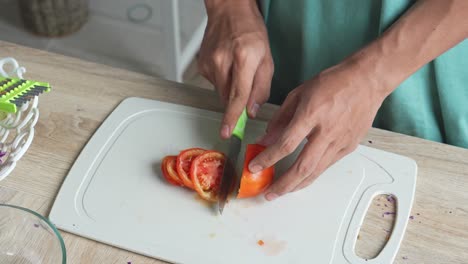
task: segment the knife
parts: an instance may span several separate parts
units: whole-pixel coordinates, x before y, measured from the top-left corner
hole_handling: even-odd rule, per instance
[[[218,195],[218,204],[219,214],[221,215],[227,200],[228,195],[234,186],[235,180],[237,179],[236,166],[237,161],[241,147],[241,143],[244,136],[245,127],[248,119],[247,113],[245,109],[244,109],[236,124],[231,137],[229,140],[229,145],[228,154],[223,171],[221,180],[220,189]]]

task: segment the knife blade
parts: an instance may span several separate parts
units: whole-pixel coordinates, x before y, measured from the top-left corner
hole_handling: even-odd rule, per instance
[[[247,113],[245,109],[244,109],[236,124],[231,137],[229,140],[229,148],[221,180],[220,189],[218,195],[218,204],[219,214],[221,215],[224,209],[228,196],[232,189],[236,181],[237,177],[236,167],[237,161],[241,147],[242,140],[244,136],[245,126],[248,119]]]

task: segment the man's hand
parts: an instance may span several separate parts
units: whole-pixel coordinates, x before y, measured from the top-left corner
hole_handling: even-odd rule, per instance
[[[247,108],[250,117],[255,117],[259,107],[267,101],[269,97],[271,81],[274,67],[269,46],[267,33],[265,25],[255,0],[218,1],[212,0],[205,0],[208,16],[208,22],[198,59],[199,72],[214,85],[226,107],[221,129],[221,137],[229,138],[236,123],[244,108]]]
[[[258,155],[249,165],[249,169],[254,173],[273,165],[280,160],[294,151],[305,138],[307,143],[295,162],[266,192],[266,199],[271,200],[285,194],[305,187],[312,183],[327,167],[355,149],[360,141],[366,134],[380,106],[387,94],[382,91],[376,81],[367,78],[368,74],[363,73],[361,67],[350,62],[333,67],[321,73],[316,77],[304,83],[291,92],[268,125],[266,135],[260,139],[259,143],[268,146],[265,151]]]
[[[385,97],[389,95],[400,83],[421,67],[468,37],[468,1],[464,0],[441,1],[435,0],[418,1],[395,23],[380,37],[336,66],[323,72],[313,79],[306,82],[291,92],[276,115],[269,123],[266,134],[260,143],[268,145],[267,149],[256,157],[249,165],[250,171],[255,172],[272,165],[295,150],[304,138],[308,141],[295,163],[266,192],[267,201],[282,195],[306,187],[329,166],[354,149],[369,129],[376,114]]]

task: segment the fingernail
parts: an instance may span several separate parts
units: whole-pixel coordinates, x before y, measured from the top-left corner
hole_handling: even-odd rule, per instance
[[[278,198],[279,196],[277,194],[273,193],[267,193],[265,196],[265,197],[268,201],[272,201]]]
[[[260,107],[259,104],[256,103],[255,102],[251,108],[251,113],[252,117],[256,117],[258,111]]]
[[[259,165],[257,164],[251,165],[250,163],[249,167],[249,171],[252,173],[256,173],[262,171],[263,168]]]
[[[227,138],[231,135],[228,134],[230,134],[230,130],[228,125],[223,125],[221,131],[221,133],[222,137]]]

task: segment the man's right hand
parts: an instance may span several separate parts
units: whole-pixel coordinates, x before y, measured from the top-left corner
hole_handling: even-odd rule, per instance
[[[250,117],[255,117],[259,107],[269,99],[270,87],[274,69],[265,23],[255,0],[205,0],[208,16],[208,22],[198,58],[198,66],[200,73],[214,85],[226,107],[221,129],[221,137],[226,138],[230,137],[237,121],[244,108],[247,108]]]

